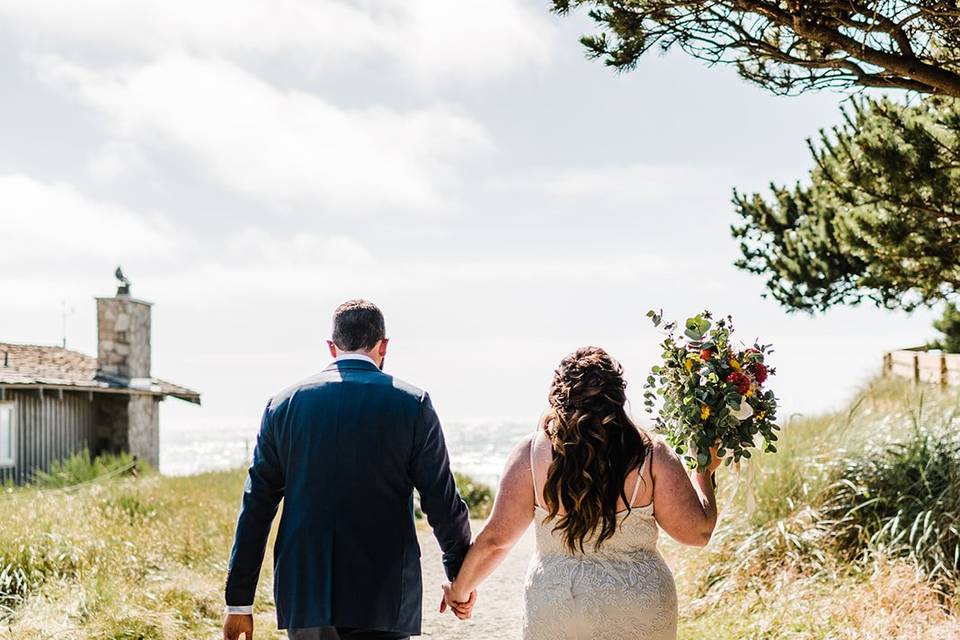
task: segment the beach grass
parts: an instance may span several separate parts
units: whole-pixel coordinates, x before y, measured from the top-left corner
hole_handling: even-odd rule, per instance
[[[785,423],[778,454],[758,456],[750,469],[726,470],[720,477],[721,522],[709,547],[698,553],[685,553],[668,541],[663,548],[675,570],[681,602],[681,638],[784,639],[960,638],[957,564],[953,559],[960,555],[960,470],[959,390],[914,385],[900,380],[877,379],[864,386],[845,411],[813,417],[794,416]]]
[[[665,540],[663,550],[675,571],[681,603],[681,639],[772,640],[814,639],[960,638],[956,590],[929,577],[921,558],[889,543],[852,556],[821,518],[823,499],[851,461],[880,460],[885,447],[913,441],[917,434],[948,435],[957,431],[958,393],[879,379],[863,389],[848,410],[825,416],[793,417],[784,425],[780,454],[760,456],[754,468],[741,470],[741,480],[729,469],[720,477],[720,503],[726,507],[713,542],[704,550],[693,552]],[[243,471],[164,478],[154,472],[57,488],[34,486],[0,492],[0,639],[158,640],[217,638],[222,620],[222,585],[243,483]],[[275,629],[268,554],[255,606],[259,638],[283,638]],[[895,458],[896,465],[884,465],[879,474],[862,474],[871,487],[897,487],[899,480],[882,470],[889,466],[900,473],[924,457]],[[476,496],[481,509],[490,497],[479,485],[464,489]],[[854,538],[862,552],[871,541]],[[729,504],[731,488],[741,486]]]

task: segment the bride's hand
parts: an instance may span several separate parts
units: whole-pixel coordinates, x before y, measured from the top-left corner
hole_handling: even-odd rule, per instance
[[[440,604],[440,613],[443,613],[449,607],[456,616],[462,620],[469,619],[472,615],[472,611],[477,599],[477,594],[476,590],[465,596],[457,591],[454,585],[447,583],[442,584],[443,594],[443,598]]]
[[[719,444],[710,448],[711,460],[706,469],[704,470],[709,474],[713,474],[722,464],[725,458],[718,456]]]

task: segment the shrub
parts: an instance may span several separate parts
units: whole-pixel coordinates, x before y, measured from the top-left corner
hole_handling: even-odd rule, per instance
[[[43,488],[61,488],[95,481],[103,478],[126,474],[135,474],[144,468],[144,464],[128,453],[108,454],[92,457],[87,449],[83,450],[66,459],[54,462],[48,471],[39,471],[34,474],[31,484]]]
[[[957,592],[960,585],[960,434],[957,430],[957,391],[920,387],[893,378],[872,382],[847,411],[825,416],[792,418],[784,427],[779,455],[752,462],[746,487],[741,487],[732,513],[725,513],[715,535],[696,595],[704,602],[719,602],[724,594],[753,589],[766,589],[786,575],[833,581],[841,575],[866,575],[888,561],[911,563],[942,593]],[[728,475],[720,479],[721,490],[729,489],[733,479]]]
[[[490,486],[479,482],[467,474],[454,472],[456,484],[461,497],[467,505],[471,518],[482,519],[488,517],[492,508],[494,493]],[[420,504],[420,493],[414,492],[414,517],[419,520],[424,517]]]
[[[472,518],[484,518],[488,517],[492,508],[494,492],[490,486],[479,482],[468,475],[457,472],[454,475],[461,496],[467,505]]]
[[[838,473],[839,477],[822,495],[819,509],[821,523],[830,529],[838,551],[849,560],[864,562],[879,554],[910,559],[929,579],[948,586],[960,580],[960,439],[954,434],[917,430],[912,438],[902,443],[887,446],[874,455],[846,460]]]

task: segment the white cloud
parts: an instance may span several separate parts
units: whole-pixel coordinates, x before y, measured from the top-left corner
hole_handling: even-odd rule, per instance
[[[633,164],[629,165],[613,165],[579,169],[560,169],[552,172],[540,171],[534,174],[495,182],[492,186],[504,190],[520,190],[531,189],[555,198],[592,199],[602,199],[615,203],[665,204],[694,197],[712,197],[719,195],[725,199],[729,197],[730,172],[720,167],[707,165],[670,165]]]
[[[100,147],[94,155],[90,158],[89,167],[91,174],[96,178],[102,180],[113,180],[125,175],[145,164],[145,159],[138,146],[128,141],[114,139],[108,141]]]
[[[161,215],[137,213],[125,207],[90,199],[70,184],[41,182],[24,175],[0,175],[0,231],[3,241],[0,251],[0,267],[22,269],[26,272],[45,270],[50,267],[61,269],[65,266],[75,268],[90,260],[98,262],[150,261],[173,262],[194,243],[192,236],[177,228]]]
[[[149,282],[151,291],[171,299],[191,291],[214,291],[226,296],[275,293],[295,295],[302,282],[344,282],[360,271],[372,277],[376,273],[374,256],[364,245],[350,237],[302,232],[284,236],[251,225],[225,236],[221,244],[206,244],[187,230],[176,225],[160,213],[147,213],[90,197],[68,183],[44,183],[24,175],[0,175],[0,288],[13,296],[7,302],[21,309],[49,308],[62,297],[77,301],[100,291],[112,282],[109,275],[117,264],[122,264],[140,292],[142,282]]]
[[[454,166],[461,157],[490,147],[484,127],[448,106],[402,111],[381,107],[347,110],[314,95],[297,91],[282,91],[227,61],[172,54],[147,65],[103,71],[80,66],[52,56],[33,57],[34,66],[45,81],[75,93],[81,101],[100,112],[120,148],[129,150],[131,145],[170,145],[187,153],[200,167],[229,188],[269,203],[317,206],[325,212],[348,214],[369,210],[397,208],[433,212],[453,206],[449,193],[456,185]]]
[[[247,263],[252,262],[259,265],[305,267],[321,264],[337,264],[354,266],[372,264],[375,257],[361,244],[348,236],[321,236],[309,233],[298,233],[286,238],[280,238],[272,235],[265,230],[253,227],[246,227],[227,239],[225,245],[230,258]]]
[[[488,0],[474,10],[450,0],[211,0],[200,2],[189,0],[91,0],[80,3],[57,3],[40,0],[6,0],[0,4],[0,19],[34,46],[54,50],[63,43],[95,45],[100,50],[114,48],[154,56],[181,50],[206,55],[284,55],[320,66],[359,60],[395,66],[422,81],[483,79],[535,64],[543,64],[548,58],[551,39],[547,11],[543,6],[521,0]]]

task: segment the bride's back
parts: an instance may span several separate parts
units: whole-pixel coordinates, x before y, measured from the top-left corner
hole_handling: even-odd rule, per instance
[[[676,636],[676,595],[671,572],[656,548],[659,528],[653,514],[652,439],[633,424],[625,412],[625,384],[620,366],[602,350],[588,346],[565,358],[555,373],[550,392],[550,409],[528,444],[537,542],[526,580],[524,627],[524,640],[627,640],[674,640]]]
[[[601,348],[585,347],[564,358],[555,372],[549,395],[549,407],[530,446],[535,502],[544,512],[543,520],[553,524],[553,530],[570,553],[585,552],[588,541],[597,549],[610,540],[622,526],[622,515],[636,506],[648,505],[652,498],[652,484],[648,462],[652,448],[651,438],[635,426],[626,412],[626,386],[621,366]]]
[[[582,555],[600,554],[610,556],[625,556],[642,549],[655,550],[660,530],[653,516],[653,485],[650,467],[651,456],[647,455],[639,469],[629,472],[623,486],[623,494],[627,496],[627,503],[621,497],[617,503],[619,522],[616,532],[599,547],[595,548],[596,534],[586,538]],[[531,469],[534,491],[536,536],[538,550],[541,555],[552,554],[577,555],[565,545],[562,535],[554,530],[552,520],[548,520],[543,498],[543,491],[548,470],[553,461],[552,445],[542,433],[536,432],[531,439],[530,448]],[[566,512],[561,508],[558,515],[563,516]],[[558,492],[564,493],[561,485]]]

